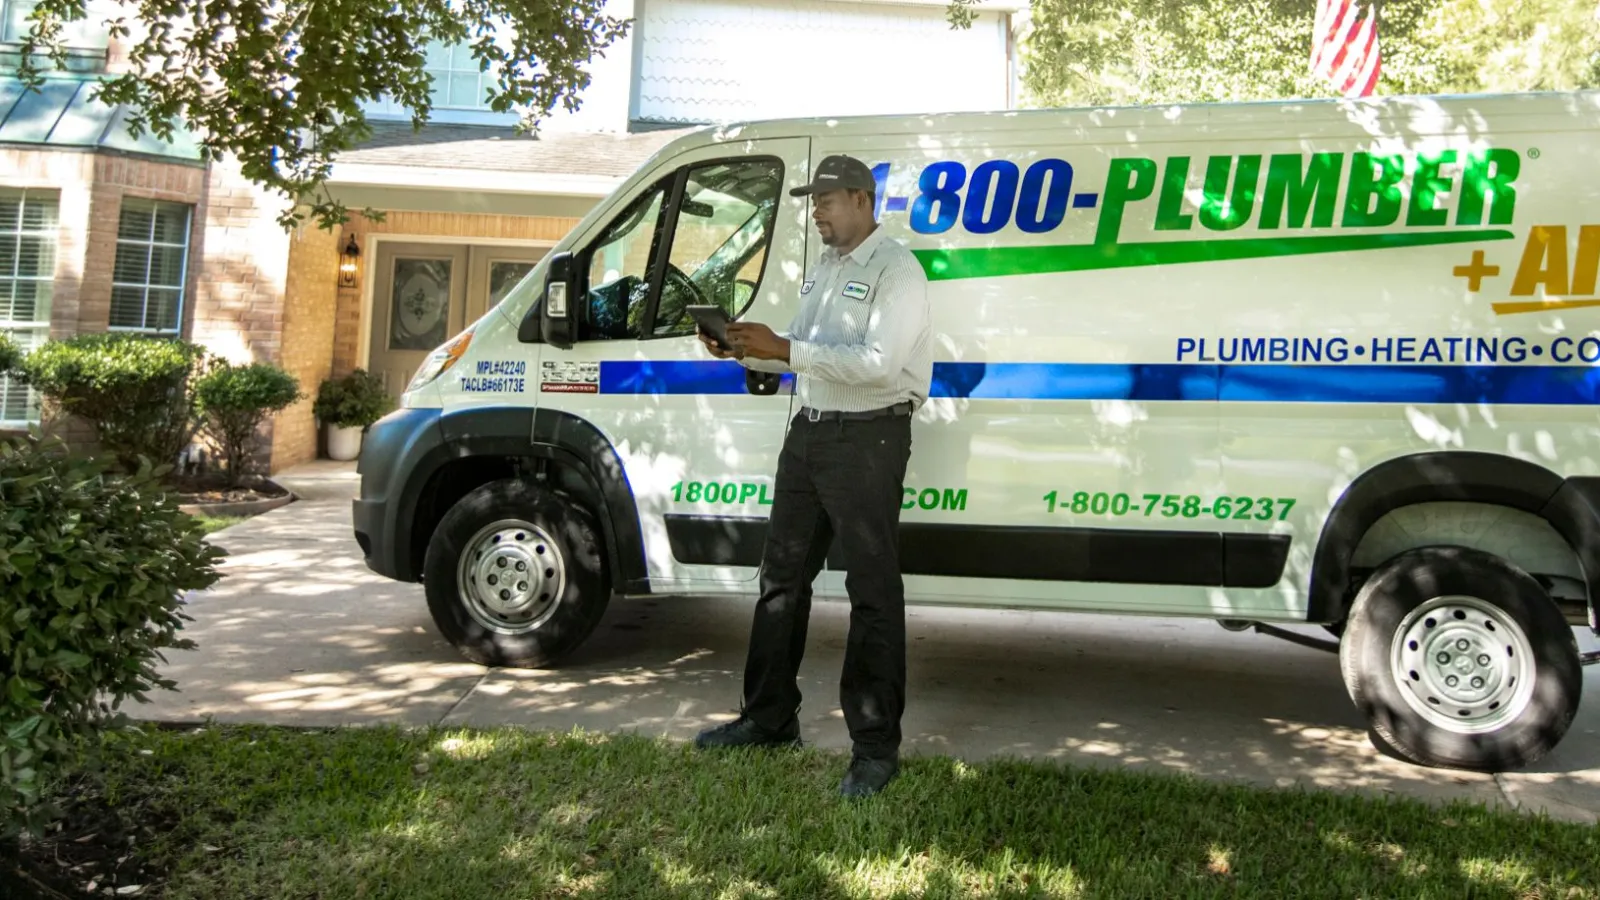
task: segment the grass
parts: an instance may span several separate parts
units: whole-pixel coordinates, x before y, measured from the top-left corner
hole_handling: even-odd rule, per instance
[[[242,516],[219,516],[199,515],[195,517],[200,523],[206,534],[211,534],[244,521],[248,517]]]
[[[846,759],[814,750],[702,754],[685,745],[641,738],[522,731],[352,729],[309,732],[235,726],[142,734],[76,786],[140,820],[162,824],[134,847],[150,870],[166,874],[141,896],[169,898],[730,898],[1049,897],[1053,898],[1306,897],[1600,897],[1600,828],[1490,811],[1480,806],[1441,807],[1333,793],[1268,791],[1186,779],[1010,760],[969,766],[944,757],[910,757],[888,792],[865,802],[844,801],[835,792]]]

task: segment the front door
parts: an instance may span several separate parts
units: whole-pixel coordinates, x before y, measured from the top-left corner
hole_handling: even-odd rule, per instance
[[[382,380],[390,395],[398,398],[429,353],[465,328],[469,253],[466,246],[380,242],[376,255],[372,327],[368,369]]]

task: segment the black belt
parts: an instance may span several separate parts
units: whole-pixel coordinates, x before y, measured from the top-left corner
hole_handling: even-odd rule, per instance
[[[800,416],[811,422],[832,421],[866,421],[888,416],[910,416],[915,411],[912,401],[905,401],[891,406],[868,411],[854,412],[817,410],[809,407],[801,407]]]

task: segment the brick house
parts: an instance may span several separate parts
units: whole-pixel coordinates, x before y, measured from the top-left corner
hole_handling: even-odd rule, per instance
[[[132,139],[121,125],[125,112],[88,101],[94,80],[118,69],[122,49],[92,24],[105,1],[89,0],[90,18],[77,29],[72,71],[54,73],[43,93],[26,92],[4,72],[6,45],[24,35],[33,0],[0,0],[0,329],[30,347],[46,339],[109,329],[186,337],[236,361],[270,361],[294,374],[310,397],[323,379],[365,367],[398,393],[427,352],[488,309],[595,205],[654,152],[688,127],[737,119],[1010,108],[1015,94],[1014,36],[1022,0],[989,0],[970,30],[950,30],[941,0],[610,0],[609,14],[635,20],[629,36],[592,63],[581,110],[552,116],[535,137],[515,134],[514,117],[490,111],[481,99],[487,82],[463,48],[434,47],[435,110],[429,127],[414,132],[405,113],[382,101],[366,110],[375,130],[370,142],[336,160],[328,189],[352,209],[382,209],[382,223],[357,217],[333,234],[310,225],[287,234],[275,222],[279,200],[256,189],[230,163],[204,165],[192,140]],[[317,457],[321,444],[308,398],[270,423],[270,472]],[[37,416],[36,398],[0,378],[0,430],[21,428]],[[354,273],[341,273],[342,253],[355,248]]]

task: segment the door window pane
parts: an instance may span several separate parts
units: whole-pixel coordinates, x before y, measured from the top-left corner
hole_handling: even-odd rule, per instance
[[[390,302],[389,349],[430,351],[447,341],[451,290],[452,260],[447,258],[439,259],[395,257]]]
[[[617,217],[588,251],[587,310],[580,323],[579,338],[583,340],[636,338],[642,334],[641,323],[649,289],[649,268],[661,227],[667,186],[665,182],[652,188]]]
[[[534,262],[510,260],[496,260],[489,263],[489,287],[487,305],[489,309],[499,305],[505,298],[537,266]]]
[[[673,234],[668,266],[653,330],[657,336],[694,333],[695,323],[685,310],[691,304],[719,305],[734,318],[747,307],[759,283],[772,233],[784,174],[780,161],[766,159],[724,163],[693,169],[689,175]]]

